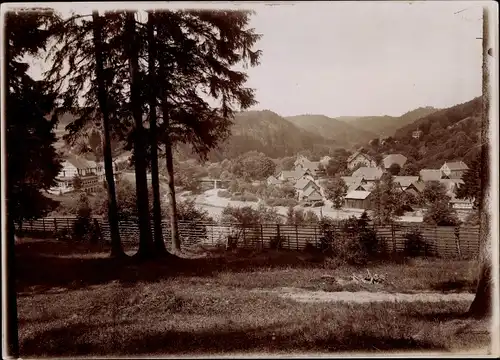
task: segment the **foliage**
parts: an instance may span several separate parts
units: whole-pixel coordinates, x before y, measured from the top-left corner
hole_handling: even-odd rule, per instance
[[[7,13],[5,17],[5,61],[6,65],[5,80],[5,89],[8,89],[5,100],[6,130],[6,168],[8,175],[6,191],[8,214],[8,221],[19,221],[41,217],[54,209],[58,204],[43,193],[55,185],[55,179],[61,168],[60,160],[54,147],[56,140],[54,130],[58,118],[52,115],[55,104],[56,94],[50,90],[45,81],[35,81],[28,74],[29,65],[25,60],[25,55],[38,56],[46,46],[50,35],[45,26],[53,15],[50,11],[42,12],[33,12],[21,11]]]
[[[219,197],[226,198],[231,198],[231,193],[229,191],[225,190],[220,190],[217,192],[217,196]]]
[[[247,180],[263,180],[275,173],[276,166],[275,162],[265,155],[256,151],[251,151],[237,157],[232,163],[232,167],[231,172],[239,178]]]
[[[346,150],[342,149],[336,149],[328,163],[325,169],[328,176],[332,176],[341,175],[347,172],[347,160],[350,154]]]
[[[399,175],[399,174],[401,170],[401,166],[399,164],[395,163],[394,163],[392,164],[391,164],[388,170],[391,175],[395,176]]]
[[[456,192],[457,198],[462,199],[473,200],[475,209],[479,209],[479,202],[481,198],[481,152],[479,152],[474,160],[470,165],[469,169],[465,172],[462,178],[464,184],[459,187]]]
[[[443,200],[434,202],[427,210],[424,215],[423,220],[424,223],[440,226],[455,226],[460,224],[460,220],[458,218],[455,210],[450,207],[449,202],[444,199]]]
[[[428,245],[425,241],[421,232],[418,228],[414,228],[409,231],[404,235],[405,240],[405,253],[407,256],[414,257],[423,255],[427,253],[428,249]]]
[[[83,187],[83,183],[81,177],[77,175],[74,176],[72,183],[73,189],[78,192],[79,191],[81,191]]]
[[[381,224],[385,224],[392,223],[395,219],[401,207],[401,193],[397,189],[397,185],[394,183],[392,175],[387,175],[382,176],[381,180],[376,182],[372,192],[373,212],[373,218],[376,223]]]
[[[451,199],[447,194],[447,191],[445,185],[438,181],[430,181],[426,183],[422,195],[423,199],[427,204],[431,204],[442,201],[447,202]]]
[[[76,240],[83,241],[89,240],[94,241],[96,240],[97,230],[93,223],[92,216],[92,211],[87,194],[81,192],[78,204],[77,216],[73,228],[73,236]]]
[[[333,180],[325,182],[324,187],[325,194],[327,199],[331,200],[335,209],[339,209],[343,206],[345,197],[347,193],[348,188],[344,180],[337,175]]]

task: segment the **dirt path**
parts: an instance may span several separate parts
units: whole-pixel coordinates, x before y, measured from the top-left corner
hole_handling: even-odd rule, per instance
[[[271,290],[263,289],[256,289],[253,291],[275,294],[281,297],[292,299],[299,302],[349,302],[358,303],[381,302],[408,302],[417,301],[428,302],[451,301],[472,301],[475,295],[471,293],[417,293],[413,294],[399,293],[373,292],[362,291],[356,292],[338,292],[312,291],[296,288],[280,288]]]

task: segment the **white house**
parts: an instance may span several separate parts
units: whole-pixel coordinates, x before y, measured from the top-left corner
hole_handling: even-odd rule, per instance
[[[73,186],[75,177],[78,177],[81,181],[82,189],[87,192],[95,192],[99,186],[99,183],[103,180],[104,174],[104,166],[101,164],[97,164],[80,157],[73,154],[68,154],[62,164],[62,168],[55,180],[57,185],[53,187],[49,190],[50,193],[57,194],[66,193],[74,190]]]
[[[297,181],[294,185],[295,190],[296,188],[298,199],[299,201],[304,200],[303,199],[305,195],[304,195],[309,188],[313,188],[319,192],[320,188],[313,180],[306,178],[301,178],[301,179]]]
[[[366,167],[375,167],[377,166],[375,161],[372,157],[367,154],[362,153],[359,151],[357,151],[347,159],[347,165],[348,169],[352,170],[360,164]]]

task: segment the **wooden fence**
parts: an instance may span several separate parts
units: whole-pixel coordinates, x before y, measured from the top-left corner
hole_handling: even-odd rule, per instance
[[[270,248],[274,240],[279,236],[282,244],[281,248],[293,250],[304,250],[307,244],[318,247],[325,231],[319,226],[303,225],[264,224],[252,225],[206,223],[179,221],[179,230],[182,248],[199,244],[228,246],[228,237],[237,238],[238,247],[255,248]],[[386,251],[395,252],[403,252],[408,241],[406,235],[416,229],[419,230],[426,245],[425,250],[425,255],[449,258],[455,257],[462,258],[475,258],[479,252],[479,226],[439,227],[420,224],[404,225],[398,225],[370,226],[376,233],[378,238],[385,246]],[[52,237],[65,232],[70,236],[76,217],[67,217],[65,218],[44,218],[26,222],[17,225],[17,230],[30,236]],[[139,234],[137,222],[131,221],[121,221],[119,225],[121,238],[124,244],[137,245]],[[105,241],[110,241],[109,225],[106,219],[100,218],[93,218],[98,223],[102,237]],[[341,226],[330,226],[330,230],[335,238],[346,236],[345,229]],[[168,222],[163,222],[163,237],[168,247],[170,244],[170,228]],[[154,228],[151,222],[151,229],[154,234]]]

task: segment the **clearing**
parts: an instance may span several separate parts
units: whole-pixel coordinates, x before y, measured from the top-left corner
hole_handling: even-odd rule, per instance
[[[227,253],[216,249],[192,251],[188,258],[167,262],[157,261],[139,265],[130,261],[120,262],[106,258],[107,247],[42,240],[32,241],[24,239],[17,245],[18,263],[18,304],[20,328],[21,356],[84,356],[241,354],[300,354],[356,352],[356,353],[426,351],[437,353],[472,351],[477,354],[487,354],[490,342],[488,322],[469,319],[462,316],[470,304],[475,284],[476,265],[474,261],[459,261],[436,259],[420,259],[397,263],[380,263],[358,268],[339,264],[334,261],[292,251],[240,251]]]

